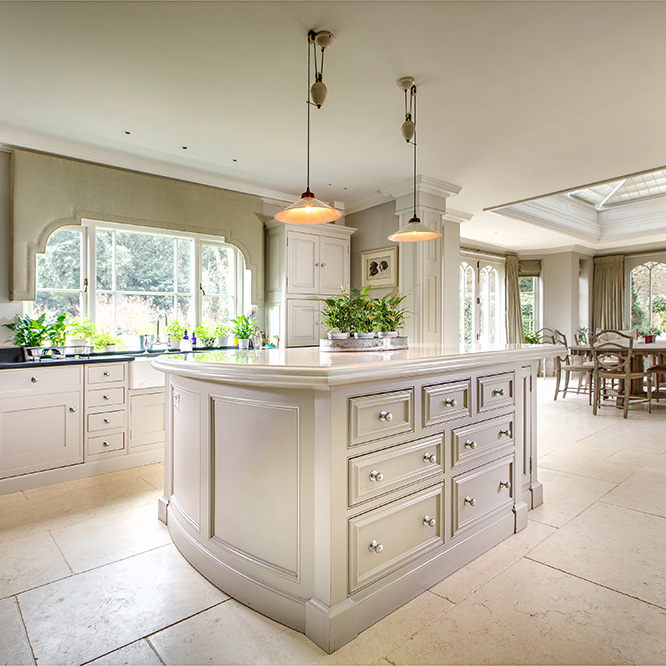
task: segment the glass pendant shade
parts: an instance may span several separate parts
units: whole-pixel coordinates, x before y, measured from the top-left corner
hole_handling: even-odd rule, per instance
[[[388,236],[388,240],[396,242],[414,242],[434,240],[441,237],[440,233],[435,231],[422,223],[416,215],[409,221],[409,223],[401,228],[396,232]]]
[[[315,198],[314,194],[308,190],[302,194],[300,199],[293,204],[275,214],[275,219],[284,223],[305,225],[318,224],[336,221],[342,217],[342,213],[336,209]]]

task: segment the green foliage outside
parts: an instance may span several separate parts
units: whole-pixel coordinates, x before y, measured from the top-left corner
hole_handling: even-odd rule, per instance
[[[240,315],[230,321],[234,325],[233,329],[233,333],[237,339],[249,339],[257,328],[252,316],[248,318],[244,315]]]

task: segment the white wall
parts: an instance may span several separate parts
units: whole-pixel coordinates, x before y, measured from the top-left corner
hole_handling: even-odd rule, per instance
[[[9,302],[10,257],[11,247],[11,210],[10,175],[11,155],[7,152],[0,151],[0,324],[9,323],[15,315],[22,312],[22,302]],[[0,345],[10,345],[8,328],[0,327]]]
[[[559,330],[565,334],[569,343],[573,343],[575,330],[579,327],[580,313],[579,309],[580,293],[579,271],[580,254],[572,252],[545,255],[542,259],[543,313],[543,321],[542,326]]]

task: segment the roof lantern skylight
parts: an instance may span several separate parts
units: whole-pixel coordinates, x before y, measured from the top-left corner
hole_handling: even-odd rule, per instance
[[[569,192],[569,196],[573,197],[593,206],[598,210],[620,205],[644,199],[666,195],[666,170],[662,169],[655,171],[637,175],[602,184],[585,187]]]

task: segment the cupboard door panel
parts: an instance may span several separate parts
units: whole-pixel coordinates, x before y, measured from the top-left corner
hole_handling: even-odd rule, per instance
[[[287,343],[288,347],[309,346],[316,346],[319,344],[320,332],[320,306],[318,301],[305,299],[291,299],[287,301],[287,316],[288,320],[287,331],[288,338]]]
[[[348,281],[349,271],[349,240],[336,238],[322,237],[320,240],[320,293],[327,295],[336,295],[340,294],[341,286]]]
[[[288,267],[287,274],[287,293],[298,293],[316,294],[319,290],[319,237],[311,234],[288,231],[287,263]]]

